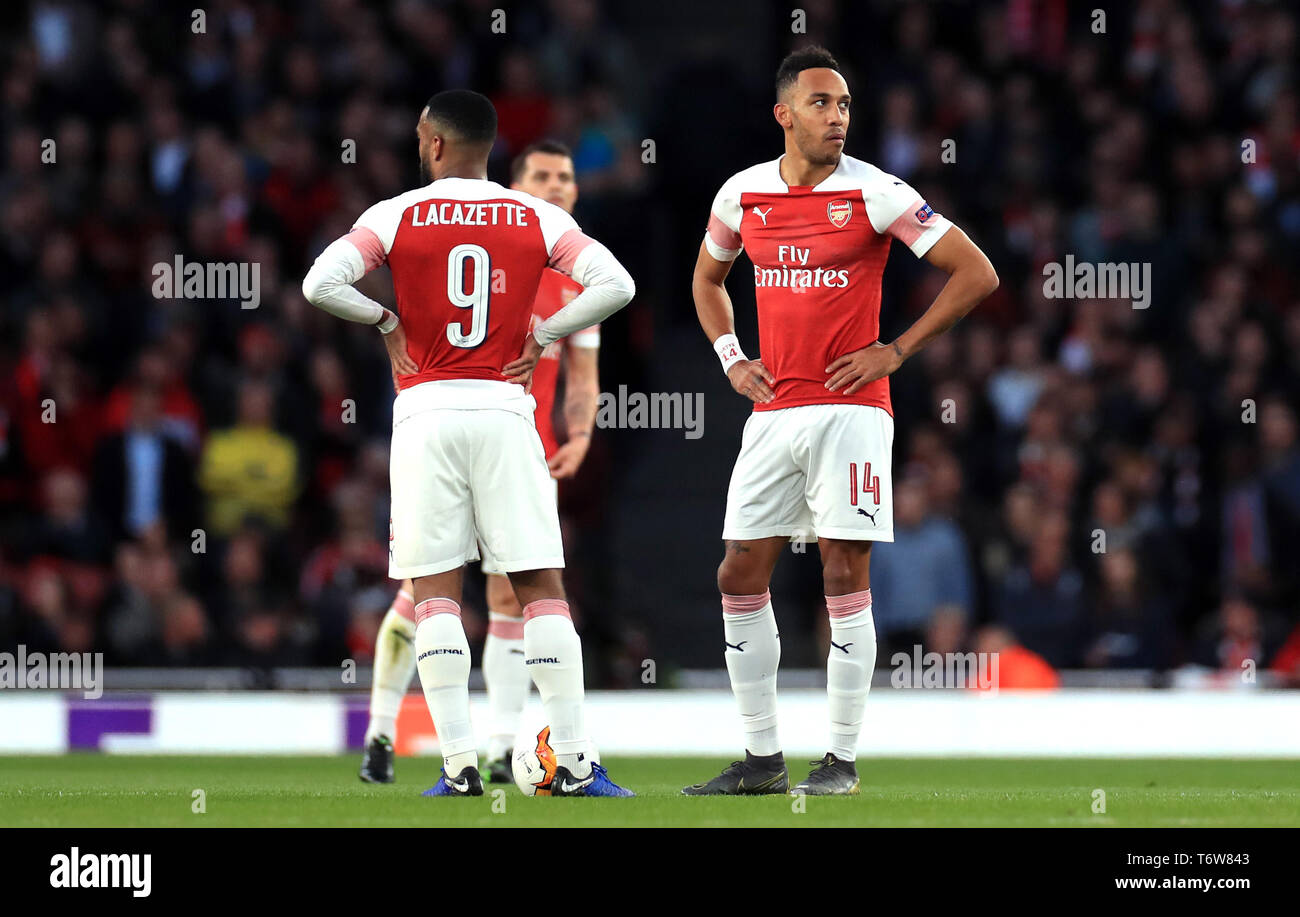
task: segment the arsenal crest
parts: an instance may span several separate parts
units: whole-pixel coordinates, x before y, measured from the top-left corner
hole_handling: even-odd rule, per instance
[[[837,228],[843,228],[848,222],[852,215],[852,201],[841,199],[828,203],[827,210],[828,220]]]

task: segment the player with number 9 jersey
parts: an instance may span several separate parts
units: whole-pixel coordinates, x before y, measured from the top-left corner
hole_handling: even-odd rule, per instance
[[[385,326],[386,311],[349,285],[384,262],[389,266],[412,369],[396,372],[391,472],[394,499],[390,540],[390,575],[396,579],[442,573],[475,558],[477,537],[485,562],[504,572],[564,567],[552,485],[534,420],[536,402],[524,386],[507,381],[503,369],[520,355],[521,344],[530,336],[539,349],[598,323],[631,298],[633,281],[604,246],[587,236],[563,208],[485,179],[447,176],[366,209],[348,234],[324,249],[304,282],[304,291],[315,304],[343,317]],[[547,267],[571,277],[583,290],[530,332],[539,285]]]
[[[611,273],[612,255],[580,230],[572,217],[558,206],[490,181],[455,177],[445,178],[370,207],[343,240],[353,246],[367,269],[387,262],[392,273],[397,309],[406,330],[406,351],[416,366],[413,372],[397,374],[392,463],[394,495],[391,576],[399,578],[444,572],[474,558],[476,534],[486,561],[504,572],[564,566],[551,482],[534,419],[536,402],[523,386],[506,382],[502,369],[517,357],[530,329],[539,285],[548,267],[581,283]],[[471,456],[455,454],[454,440],[441,436],[435,444],[420,430],[429,424],[496,424],[495,449]],[[413,419],[440,409],[484,409],[517,415],[514,424],[493,416]],[[532,332],[540,346],[555,342],[554,321],[584,299],[581,294]],[[442,518],[440,526],[427,525],[432,513]],[[519,455],[535,455],[535,461],[518,462]]]
[[[342,318],[380,327],[396,381],[390,460],[390,577],[413,580],[416,664],[444,759],[442,774],[426,797],[482,796],[483,790],[469,708],[469,645],[460,619],[463,566],[482,550],[483,561],[508,574],[522,609],[524,654],[551,726],[551,744],[557,763],[552,795],[631,796],[590,759],[583,710],[581,642],[573,625],[559,572],[565,563],[550,476],[534,421],[535,401],[527,390],[545,347],[603,320],[629,302],[635,290],[631,277],[606,249],[585,234],[561,207],[487,179],[489,155],[497,137],[497,115],[489,99],[470,90],[448,90],[432,96],[416,123],[421,173],[428,184],[369,207],[347,234],[322,251],[303,280],[303,293],[311,303]],[[571,276],[584,290],[535,327],[530,327],[540,279],[548,266]],[[400,318],[354,288],[354,282],[383,262],[390,266]]]
[[[372,206],[358,219],[352,235],[372,257],[383,257],[392,271],[398,313],[406,327],[408,352],[419,367],[417,373],[397,377],[402,391],[426,382],[455,379],[502,380],[502,368],[516,357],[528,329],[539,284],[548,265],[563,273],[571,273],[576,257],[589,242],[571,216],[556,206],[489,181],[449,178]]]

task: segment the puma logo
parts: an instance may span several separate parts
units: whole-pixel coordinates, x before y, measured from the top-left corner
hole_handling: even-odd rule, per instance
[[[844,652],[847,654],[848,652],[848,648],[855,644],[851,642],[847,643],[843,645],[836,644],[834,641],[830,641],[831,646]]]
[[[733,649],[739,652],[743,652],[743,645],[749,641],[740,641],[740,643],[734,645],[729,643],[724,640],[724,643],[726,647]]]
[[[772,211],[773,207],[769,207],[766,212],[762,211],[756,206],[751,211],[761,219],[766,227],[767,216]]]
[[[879,512],[879,508],[875,513],[867,513],[863,508],[858,508],[857,513],[865,516],[869,518],[874,525],[875,523],[874,516]]]

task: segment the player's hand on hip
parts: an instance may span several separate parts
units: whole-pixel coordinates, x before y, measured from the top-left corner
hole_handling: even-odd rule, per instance
[[[741,360],[732,365],[727,373],[728,378],[736,391],[757,403],[770,403],[775,397],[772,387],[776,382],[775,378],[760,360]]]
[[[407,352],[407,340],[404,328],[400,320],[393,330],[382,336],[390,358],[391,364],[395,375],[409,375],[418,372],[419,367]]]
[[[531,387],[533,372],[541,355],[543,348],[531,333],[526,336],[520,356],[505,367],[502,372],[507,382],[523,385],[526,392],[531,392]]]
[[[547,462],[552,477],[558,480],[574,476],[585,458],[590,442],[590,434],[582,433],[569,439],[566,443],[560,446]]]
[[[841,356],[825,369],[831,376],[825,387],[832,392],[844,388],[843,394],[852,395],[869,383],[889,375],[901,366],[903,359],[895,345],[882,343],[878,341],[869,346]]]

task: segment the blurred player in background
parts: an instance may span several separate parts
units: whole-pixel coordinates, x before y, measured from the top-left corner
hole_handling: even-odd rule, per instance
[[[545,347],[534,372],[531,392],[537,404],[534,416],[553,482],[574,476],[585,458],[595,423],[599,393],[598,368],[599,326],[594,326]],[[489,623],[482,664],[489,702],[488,782],[512,783],[510,752],[531,683],[524,662],[522,609],[502,569],[484,560]],[[363,781],[385,783],[394,781],[394,750],[398,714],[416,668],[414,643],[415,623],[412,583],[405,579],[379,629],[376,641],[369,719],[360,774]],[[525,148],[512,162],[511,188],[534,195],[572,213],[579,193],[570,149],[557,141],[542,141]],[[549,267],[543,273],[533,311],[533,328],[547,319],[582,291],[581,285]],[[559,445],[552,414],[563,360],[565,385],[564,413],[567,440]]]
[[[907,359],[958,321],[998,286],[996,274],[982,251],[904,182],[842,152],[850,117],[850,93],[836,61],[824,48],[810,48],[791,53],[777,71],[775,115],[785,134],[785,155],[739,172],[724,184],[714,202],[692,282],[698,316],[735,390],[755,402],[730,482],[723,531],[725,554],[717,576],[723,604],[725,658],[745,733],[746,756],[706,783],[683,788],[686,795],[797,793],[827,795],[858,793],[856,751],[877,649],[868,576],[872,541],[893,541],[891,493],[892,411],[887,377]],[[830,748],[805,780],[791,789],[777,731],[776,684],[780,645],[768,584],[785,543],[815,539],[819,546],[831,635],[827,669],[830,716]],[[881,280],[893,238],[951,276],[939,295],[912,327],[890,344],[878,341]],[[761,359],[749,361],[740,349],[724,280],[743,248],[754,265]]]
[[[483,791],[469,709],[469,648],[459,615],[464,564],[478,556],[507,574],[522,608],[524,661],[542,699],[556,762],[550,793],[556,796],[631,796],[590,759],[584,722],[581,644],[573,626],[561,580],[563,556],[554,488],[533,418],[537,404],[527,390],[545,346],[597,323],[631,301],[633,280],[605,247],[583,234],[569,214],[553,204],[487,180],[487,159],[496,136],[497,115],[490,101],[478,93],[455,89],[434,95],[416,123],[422,176],[431,183],[370,207],[348,234],[323,250],[302,284],[308,301],[338,316],[380,326],[397,377],[390,473],[391,496],[390,577],[412,580],[417,668],[444,758],[442,774],[427,796],[478,796]],[[570,275],[585,289],[535,328],[532,313],[543,273],[548,266]],[[383,261],[390,266],[400,318],[358,292],[351,284]]]

